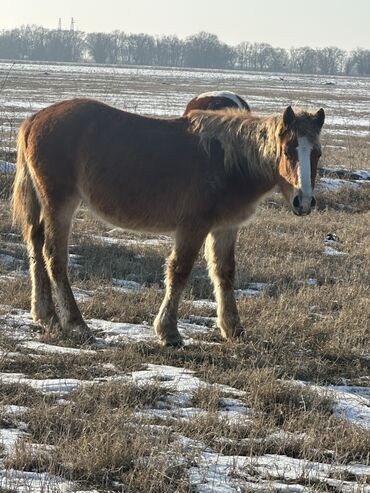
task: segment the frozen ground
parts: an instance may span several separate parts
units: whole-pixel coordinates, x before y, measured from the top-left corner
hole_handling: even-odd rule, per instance
[[[197,493],[237,493],[249,491],[272,492],[304,492],[333,491],[347,493],[364,493],[370,491],[370,465],[356,463],[336,466],[335,462],[321,462],[306,460],[275,454],[251,456],[216,453],[206,445],[179,433],[176,441],[195,458],[188,469],[189,478]],[[187,422],[206,415],[206,411],[192,403],[192,396],[200,389],[209,388],[220,392],[220,407],[217,413],[218,420],[231,425],[242,426],[254,419],[254,415],[242,400],[244,392],[236,388],[215,383],[211,385],[188,369],[171,365],[147,364],[142,370],[113,374],[114,366],[110,364],[108,376],[87,380],[74,378],[56,379],[33,378],[21,373],[0,373],[0,383],[21,383],[41,391],[46,394],[53,394],[65,399],[77,387],[94,385],[109,380],[143,386],[154,383],[168,390],[170,394],[153,408],[148,407],[136,414],[138,418],[168,427],[172,423]],[[25,349],[32,358],[41,354],[92,355],[112,347],[118,343],[129,345],[140,341],[151,342],[155,340],[152,327],[145,324],[133,324],[96,319],[88,320],[89,325],[99,336],[97,349],[68,348],[40,342],[29,312],[23,310],[7,309],[3,305],[0,320],[3,335],[17,342],[17,350],[2,353],[2,357],[16,359]],[[291,384],[302,386],[333,399],[335,414],[361,428],[370,429],[370,387],[338,385],[323,386],[292,380]],[[83,493],[77,484],[46,473],[24,472],[2,467],[0,461],[0,486],[23,493]],[[207,327],[215,321],[212,317],[191,316],[188,320],[180,320],[179,327],[187,345],[207,346],[198,337],[211,329]],[[27,429],[20,418],[19,427],[0,429],[0,440],[3,446],[3,460],[13,455],[17,441],[27,436]],[[257,296],[269,287],[264,283],[251,283],[248,289],[237,292],[238,296]],[[142,290],[146,287],[118,279],[113,279],[113,285],[124,290]],[[28,409],[17,406],[5,406],[2,413],[21,417]],[[271,436],[274,440],[293,439],[304,439],[304,434],[281,434]],[[325,248],[331,248],[338,241],[328,239]],[[315,280],[309,279],[306,283],[316,287]],[[18,271],[10,271],[8,275],[16,276]],[[198,303],[212,303],[208,300],[198,300]],[[80,303],[89,300],[82,297]]]
[[[370,478],[370,466],[358,464],[344,466],[297,459],[281,455],[270,454],[254,457],[217,454],[204,445],[180,435],[178,440],[197,457],[197,465],[189,468],[190,478],[198,493],[236,493],[244,491],[314,492],[316,483],[334,490],[344,492],[368,492],[370,487],[362,483]],[[155,382],[171,391],[170,397],[160,406],[140,412],[140,418],[168,421],[173,420],[189,420],[203,415],[205,411],[192,406],[191,397],[197,389],[210,386],[191,371],[180,367],[150,364],[142,370],[115,377],[123,382],[133,382],[139,386]],[[351,421],[361,427],[370,428],[370,388],[341,386],[332,386],[324,387],[305,383],[314,391],[331,396],[335,403],[335,412],[343,418]],[[3,469],[0,473],[1,486],[31,493],[40,492],[69,492],[80,491],[75,484],[54,476]],[[28,313],[19,311],[15,314],[2,316],[0,322],[3,327],[12,327],[12,332],[7,334],[21,340],[21,346],[36,352],[77,352],[82,350],[42,344],[37,341],[30,327],[32,323]],[[76,379],[62,379],[44,380],[28,378],[21,374],[0,374],[0,381],[4,383],[14,382],[23,383],[48,393],[56,393],[61,396],[65,396],[79,385],[91,385],[102,380],[83,381]],[[216,388],[229,397],[223,399],[222,407],[218,412],[219,418],[227,422],[240,425],[252,419],[250,411],[238,398],[243,395],[242,391],[228,386],[215,384],[212,388]],[[153,329],[129,324],[115,324],[100,320],[95,320],[89,322],[93,330],[99,329],[100,338],[112,344],[112,333],[117,333],[126,344],[143,340],[143,333]],[[25,435],[26,431],[18,429],[3,429],[0,436],[6,456],[12,454],[17,440]],[[199,328],[188,323],[186,337],[199,333]],[[350,481],[339,480],[335,478],[345,474],[354,478]],[[15,413],[14,409],[8,411]]]

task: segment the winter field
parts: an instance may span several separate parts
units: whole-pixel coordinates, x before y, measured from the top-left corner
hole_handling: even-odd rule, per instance
[[[333,492],[370,493],[370,206],[370,79],[141,68],[125,68],[69,65],[0,63],[0,405],[0,493],[140,492],[161,493]],[[199,256],[180,307],[180,330],[186,342],[182,350],[160,347],[151,326],[163,295],[163,266],[171,248],[171,237],[128,233],[96,221],[83,206],[75,217],[70,250],[70,275],[76,298],[98,341],[93,347],[76,347],[67,340],[51,340],[41,334],[30,318],[30,283],[25,249],[18,230],[12,228],[8,199],[14,159],[14,136],[21,119],[54,101],[77,96],[94,97],[121,108],[145,114],[167,116],[180,115],[194,94],[215,89],[234,90],[246,99],[254,112],[265,114],[281,111],[289,104],[324,108],[328,118],[323,130],[323,155],[317,189],[318,209],[307,218],[294,217],[277,193],[265,200],[238,238],[236,293],[246,336],[238,342],[223,343],[215,326],[215,304],[203,257]]]

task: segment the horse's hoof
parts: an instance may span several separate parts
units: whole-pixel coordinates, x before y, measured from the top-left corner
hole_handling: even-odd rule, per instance
[[[224,329],[220,328],[221,334],[223,338],[229,341],[241,340],[245,335],[246,333],[244,327],[236,327],[232,330],[225,331]]]
[[[234,331],[233,338],[239,339],[244,337],[246,333],[246,331],[244,327],[239,327]]]
[[[55,313],[53,313],[49,315],[51,316],[47,316],[43,318],[37,318],[37,317],[33,315],[33,320],[35,324],[40,326],[41,327],[43,332],[48,333],[54,333],[56,334],[61,332],[62,330],[60,321],[58,317]]]
[[[63,332],[64,337],[70,340],[74,343],[81,345],[88,345],[95,344],[96,340],[89,328],[85,323],[77,324],[69,325]]]
[[[82,331],[78,331],[72,335],[73,338],[78,344],[83,345],[89,345],[89,346],[96,343],[96,340],[94,336],[90,330],[86,331],[86,330]]]
[[[180,337],[182,336],[178,336],[171,338],[161,339],[161,343],[164,347],[168,347],[179,348],[184,346],[184,343],[182,338]]]

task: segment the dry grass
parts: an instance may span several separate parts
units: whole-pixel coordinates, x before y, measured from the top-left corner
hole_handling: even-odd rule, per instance
[[[207,389],[207,401],[197,398],[196,404],[203,404],[208,414],[177,424],[177,429],[182,433],[204,443],[218,453],[229,455],[259,456],[265,454],[276,454],[308,460],[333,463],[347,464],[353,462],[370,463],[370,432],[359,428],[333,414],[333,400],[306,387],[277,380],[271,370],[256,370],[251,372],[245,386],[247,396],[241,399],[245,401],[250,414],[243,424],[231,421],[218,415],[219,389]],[[205,395],[202,388],[201,397]]]
[[[121,491],[122,486],[127,491],[173,492],[191,492],[184,470],[185,465],[176,458],[176,446],[173,442],[170,430],[147,427],[135,413],[149,405],[153,406],[168,394],[158,385],[139,387],[134,384],[111,383],[96,385],[71,393],[63,405],[44,401],[33,407],[27,418],[28,426],[32,441],[53,446],[46,449],[35,449],[30,440],[18,442],[14,455],[7,459],[7,466],[22,470],[48,471],[99,488],[108,488],[115,491]],[[174,455],[173,462],[167,458]]]
[[[50,400],[47,398],[40,392],[32,388],[27,385],[19,383],[6,383],[0,382],[0,405],[7,405],[28,406],[37,405],[46,400],[44,399]]]
[[[75,378],[83,380],[90,380],[95,378],[106,377],[116,373],[114,369],[104,365],[108,361],[105,354],[101,352],[95,355],[85,354],[67,354],[63,353],[49,354],[27,354],[27,351],[22,350],[16,358],[4,358],[0,363],[0,371],[7,373],[23,373],[29,377],[38,379],[41,378]]]

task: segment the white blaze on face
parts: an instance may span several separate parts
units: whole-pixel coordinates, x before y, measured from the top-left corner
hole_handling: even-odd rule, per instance
[[[305,137],[298,137],[298,146],[297,150],[299,163],[298,164],[298,177],[299,189],[302,195],[302,202],[306,202],[309,201],[309,204],[302,203],[303,206],[310,204],[312,196],[311,166],[311,152],[313,148],[313,144]]]

